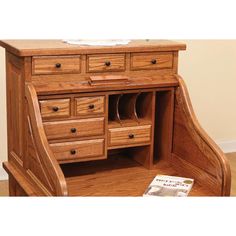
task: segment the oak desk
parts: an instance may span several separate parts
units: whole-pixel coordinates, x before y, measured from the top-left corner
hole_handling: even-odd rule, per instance
[[[153,178],[158,174],[176,175],[195,179],[195,183],[190,195],[197,196],[229,196],[231,177],[229,165],[223,153],[201,128],[194,114],[184,81],[178,74],[178,51],[187,48],[184,44],[163,40],[136,40],[122,46],[86,46],[70,45],[58,40],[7,40],[0,43],[6,50],[8,141],[8,160],[3,165],[9,175],[10,191],[11,196],[134,196],[141,196]]]

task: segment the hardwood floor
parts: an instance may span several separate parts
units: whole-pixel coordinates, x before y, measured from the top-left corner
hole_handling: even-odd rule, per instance
[[[230,162],[232,178],[231,191],[231,196],[236,196],[236,153],[228,153],[230,154],[226,154]],[[8,190],[8,181],[0,181],[0,196],[7,196],[9,195]]]
[[[8,196],[9,195],[8,190],[8,181],[0,181],[0,196]]]
[[[226,155],[228,158],[230,162],[231,170],[231,177],[232,175],[231,184],[231,196],[236,196],[236,153],[228,153],[230,154],[226,154]]]

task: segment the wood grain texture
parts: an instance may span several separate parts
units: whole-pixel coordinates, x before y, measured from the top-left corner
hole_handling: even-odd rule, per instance
[[[125,54],[103,54],[101,55],[88,55],[87,62],[87,72],[103,72],[120,71],[124,71],[125,69]]]
[[[236,154],[235,152],[233,153],[226,153],[226,157],[228,158],[230,165],[232,178],[231,187],[231,191],[230,195],[232,196],[236,196]]]
[[[53,94],[68,94],[82,92],[92,92],[105,91],[128,90],[134,89],[153,88],[165,88],[178,86],[178,83],[176,79],[173,75],[162,75],[164,76],[157,75],[153,75],[141,74],[138,76],[130,76],[129,82],[124,85],[118,84],[109,84],[109,86],[91,86],[89,83],[89,78],[85,76],[79,82],[78,78],[71,75],[66,77],[61,76],[60,78],[56,77],[50,78],[50,83],[48,83],[48,78],[41,77],[36,80],[32,82],[38,94],[42,95]],[[114,73],[116,72],[111,72]]]
[[[23,156],[24,148],[23,144],[24,139],[23,135],[24,127],[23,114],[24,106],[24,102],[23,98],[24,94],[22,87],[24,83],[24,79],[22,70],[23,64],[23,60],[7,52],[6,55],[6,73],[7,82],[6,80],[7,94],[7,118],[8,140],[8,159],[23,166]]]
[[[32,134],[35,142],[36,148],[38,152],[42,167],[47,176],[53,184],[53,190],[52,195],[63,196],[68,194],[67,187],[64,176],[59,165],[56,160],[55,156],[49,146],[44,130],[38,101],[36,92],[33,86],[30,84],[26,86],[26,98],[28,103],[29,115],[32,127]]]
[[[9,196],[9,185],[7,180],[1,180],[0,183],[0,196]]]
[[[108,144],[110,147],[115,146],[135,146],[135,144],[146,144],[150,142],[151,136],[151,125],[145,125],[147,126],[143,126],[129,127],[119,128],[109,129],[108,134]]]
[[[61,40],[0,40],[0,46],[6,48],[10,52],[15,54],[19,56],[48,55],[70,55],[81,54],[104,53],[112,53],[133,52],[137,52],[144,51],[148,52],[157,51],[172,51],[184,50],[186,49],[186,45],[182,43],[175,42],[167,40],[133,40],[127,45],[109,46],[103,47],[105,46],[82,46],[66,44]]]
[[[173,147],[172,154],[182,159],[180,164],[172,156],[172,162],[176,169],[180,168],[185,174],[185,170],[189,172],[189,166],[192,166],[192,177],[197,179],[199,183],[213,189],[216,195],[226,196],[230,195],[231,176],[230,167],[228,161],[223,153],[220,149],[201,127],[198,122],[193,110],[189,96],[185,85],[180,76],[177,76],[180,86],[176,92],[174,124]],[[199,179],[203,174],[205,178]],[[185,168],[182,168],[184,163]],[[197,171],[193,170],[197,168]],[[214,182],[211,180],[214,179]]]
[[[42,196],[44,195],[43,192],[29,178],[12,162],[4,162],[3,165],[4,168],[7,172],[10,177],[9,180],[9,192],[10,196],[17,196],[22,195],[22,188],[27,196]]]
[[[94,160],[95,159],[103,159],[105,158],[104,151],[104,139],[97,139],[93,140],[88,140],[72,142],[58,143],[50,144],[50,146],[57,160],[62,161],[66,161],[70,159],[74,159],[77,161],[84,161],[90,159]]]
[[[102,76],[90,76],[88,81],[91,86],[99,86],[97,85],[104,86],[110,84],[124,84],[128,82],[129,78],[130,77],[119,75],[104,75]]]
[[[148,170],[127,156],[116,156],[104,161],[85,163],[79,163],[76,165],[68,165],[62,166],[63,171],[65,174],[68,186],[70,196],[142,196],[148,186],[157,174],[164,174],[178,176],[182,176],[177,172],[166,162],[160,162],[158,168],[153,170]],[[190,196],[210,196],[215,195],[203,186],[199,186],[197,182],[190,193]]]
[[[103,114],[105,110],[105,97],[103,96],[98,96],[100,97],[93,96],[95,97],[86,97],[76,98],[76,115],[79,116],[88,116],[100,114]]]
[[[157,163],[158,165],[158,160],[169,160],[171,157],[172,148],[173,132],[173,124],[174,108],[175,92],[173,88],[165,91],[156,91],[156,102],[154,110],[155,114],[155,120],[153,123],[155,124],[154,131],[154,157],[153,155],[154,164]]]
[[[72,138],[86,137],[93,136],[104,135],[105,131],[105,121],[103,117],[99,118],[92,118],[88,119],[72,120],[61,121],[49,122],[44,122],[44,127],[46,135],[49,140],[55,139]]]
[[[131,70],[141,70],[146,69],[151,70],[168,68],[172,68],[173,66],[173,54],[171,53],[132,53],[131,56]]]
[[[69,117],[70,115],[70,99],[58,99],[54,100],[43,100],[39,101],[42,118],[52,118]]]
[[[225,155],[228,159],[230,164],[230,166],[232,173],[231,196],[236,196],[236,173],[236,153],[229,153]],[[0,196],[9,196],[8,185],[8,181],[0,181]],[[190,193],[190,196],[197,196],[199,191],[204,193],[204,187],[194,185],[194,186]],[[71,173],[71,179],[69,176],[67,180],[72,184],[72,182],[73,174],[75,175],[75,173],[73,173],[72,175]],[[75,183],[76,183],[76,179],[73,183],[74,188],[76,188]],[[76,168],[77,170],[77,172],[79,168],[75,167],[73,169],[74,172]],[[206,197],[208,194],[206,188],[205,191]],[[129,167],[127,163],[126,165],[123,165],[127,168]],[[100,166],[103,165],[103,163],[101,163]],[[78,188],[75,190],[79,191]],[[87,172],[89,172],[88,170],[87,168]],[[109,169],[108,167],[107,171]],[[144,185],[143,189],[145,187]],[[118,171],[118,166],[117,169]],[[91,170],[90,173],[92,172]],[[157,171],[159,171],[158,169]],[[175,171],[174,169],[173,171]],[[71,186],[72,188],[72,185]],[[73,193],[73,190],[72,191]]]
[[[157,173],[195,178],[195,183],[192,195],[204,195],[229,196],[230,186],[230,171],[227,160],[219,149],[201,128],[194,115],[185,85],[177,74],[178,68],[178,50],[185,49],[185,45],[154,40],[134,41],[125,46],[105,47],[94,47],[71,45],[52,40],[53,41],[1,41],[0,44],[7,48],[7,75],[9,158],[3,167],[8,171],[10,178],[10,195],[15,196],[31,195],[38,196],[62,196],[73,195],[90,196],[94,195],[103,196],[141,196]],[[91,85],[90,76],[100,76],[100,82],[104,75],[108,76],[118,76],[127,78],[124,83],[95,84]]]
[[[34,75],[41,74],[59,74],[76,73],[80,73],[81,67],[81,62],[79,54],[78,56],[52,56],[44,57],[46,56],[37,57],[33,57],[32,62],[32,72]]]

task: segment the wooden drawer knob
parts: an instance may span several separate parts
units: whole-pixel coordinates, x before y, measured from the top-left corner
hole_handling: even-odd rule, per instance
[[[55,112],[57,112],[59,109],[59,107],[55,106],[51,109]]]
[[[71,128],[71,133],[76,133],[77,129],[75,128]]]
[[[56,63],[55,66],[57,68],[61,68],[61,64],[60,63]]]
[[[157,60],[156,59],[152,59],[151,62],[153,65],[157,63]]]
[[[106,61],[105,64],[106,66],[110,66],[111,64],[111,62],[110,61]]]
[[[95,105],[94,107],[94,104],[90,104],[88,107],[90,108],[88,109],[94,109]]]
[[[134,134],[129,134],[129,138],[132,139],[134,138]]]
[[[75,155],[76,154],[76,150],[73,149],[70,151],[71,155]]]

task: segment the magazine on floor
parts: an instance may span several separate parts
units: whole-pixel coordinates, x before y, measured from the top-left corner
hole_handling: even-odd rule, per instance
[[[184,197],[188,196],[188,195],[192,188],[194,181],[193,179],[181,177],[173,176],[161,175],[157,175],[146,190],[143,196],[147,197],[152,196],[169,196]]]

